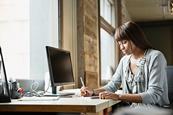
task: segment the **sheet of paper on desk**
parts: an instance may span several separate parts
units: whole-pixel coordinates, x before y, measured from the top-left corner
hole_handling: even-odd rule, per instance
[[[58,94],[46,93],[45,92],[44,96],[51,97],[63,96],[74,95],[76,94],[73,92],[65,92],[61,91],[63,92],[60,91],[58,92],[56,93]]]
[[[23,97],[17,100],[20,101],[46,101],[59,100],[60,97],[38,97],[32,96],[34,97]]]

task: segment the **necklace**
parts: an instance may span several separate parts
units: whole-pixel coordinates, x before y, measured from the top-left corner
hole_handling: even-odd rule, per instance
[[[146,54],[147,50],[144,51],[144,56],[141,57],[137,59],[132,58],[132,57],[131,55],[130,62],[131,64],[135,64],[138,65],[140,61],[144,59],[144,57]]]

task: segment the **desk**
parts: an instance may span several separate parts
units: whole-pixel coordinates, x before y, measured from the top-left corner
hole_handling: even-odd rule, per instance
[[[96,113],[100,115],[103,111],[104,110],[119,102],[119,101],[108,100],[96,99],[92,99],[89,97],[74,97],[68,98],[70,97],[62,98],[64,97],[60,98],[58,99],[60,100],[52,101],[54,100],[46,101],[23,101],[15,100],[13,99],[11,103],[0,103],[0,112],[73,112],[92,113]]]

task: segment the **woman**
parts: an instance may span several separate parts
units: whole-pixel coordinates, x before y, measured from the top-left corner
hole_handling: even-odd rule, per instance
[[[117,28],[115,34],[115,38],[119,45],[120,49],[124,55],[120,61],[115,73],[114,74],[110,82],[106,85],[100,88],[92,90],[86,87],[82,87],[81,90],[81,94],[82,96],[86,96],[99,95],[99,98],[103,99],[107,99],[120,100],[124,102],[126,102],[133,105],[143,104],[147,104],[162,106],[169,104],[168,94],[167,79],[166,68],[167,64],[166,60],[164,56],[160,51],[153,49],[149,42],[147,40],[141,28],[135,23],[130,21]],[[117,94],[113,92],[117,91],[120,87],[121,85],[123,93],[121,94]]]

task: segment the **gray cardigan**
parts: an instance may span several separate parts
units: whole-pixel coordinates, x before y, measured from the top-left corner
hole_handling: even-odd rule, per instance
[[[152,49],[148,49],[145,55],[144,71],[145,83],[145,91],[140,93],[139,93],[142,98],[142,103],[145,104],[152,104],[162,106],[168,104],[169,104],[168,93],[167,75],[166,70],[167,64],[166,60],[164,56],[160,51]],[[120,85],[122,85],[123,91],[125,93],[127,89],[126,88],[127,86],[125,82],[125,72],[128,65],[129,67],[128,63],[130,56],[131,55],[124,55],[120,61],[115,73],[114,74],[110,82],[107,82],[109,83],[102,88],[104,88],[109,91],[115,92],[116,91],[119,89]]]

